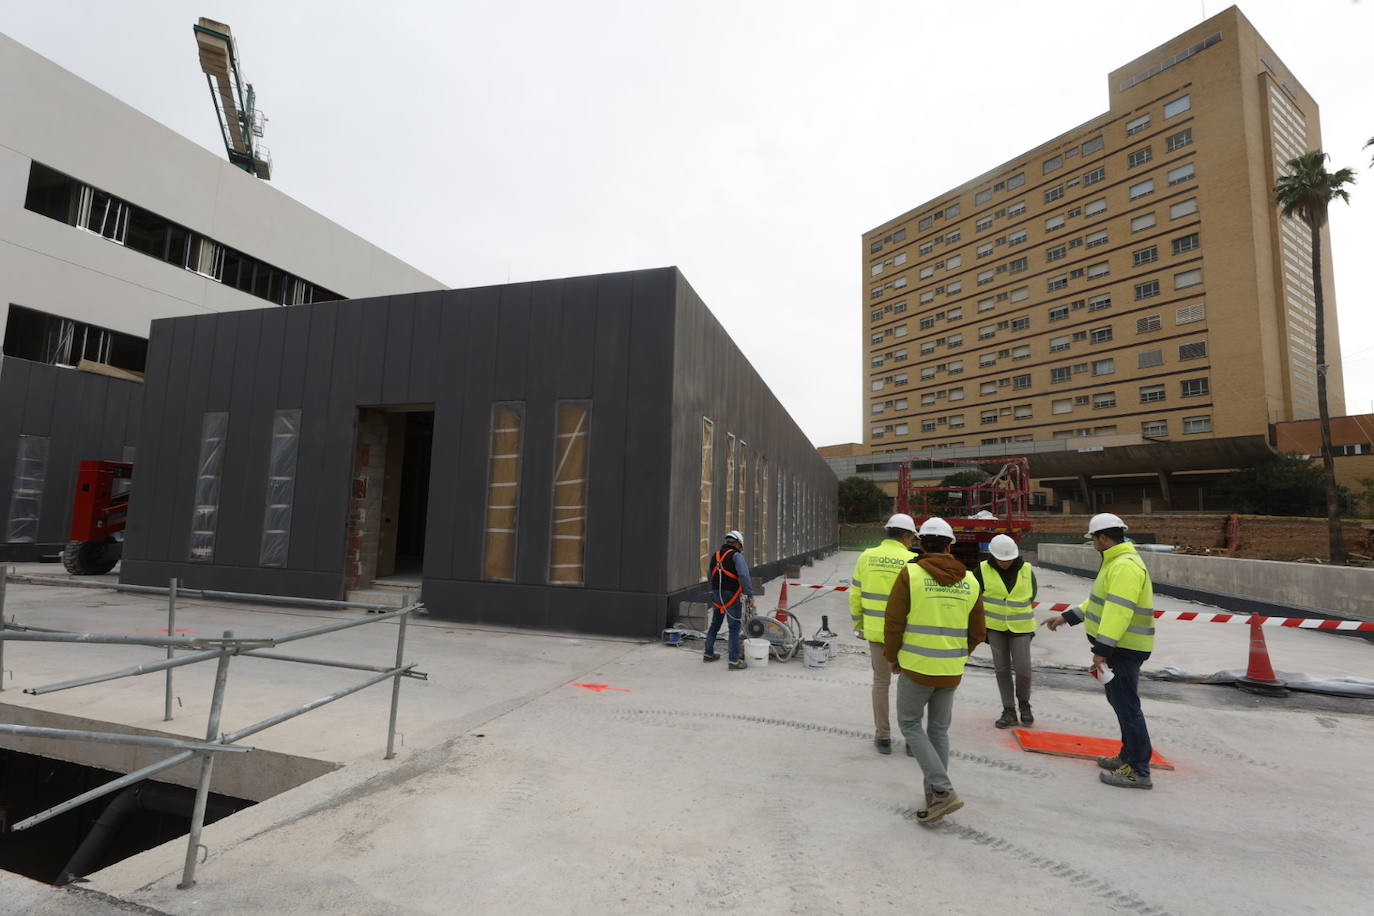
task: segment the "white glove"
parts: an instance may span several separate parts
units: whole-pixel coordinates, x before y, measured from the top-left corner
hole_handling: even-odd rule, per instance
[[[865,638],[864,631],[860,628],[856,628],[853,630],[853,634],[856,639],[864,640]]]

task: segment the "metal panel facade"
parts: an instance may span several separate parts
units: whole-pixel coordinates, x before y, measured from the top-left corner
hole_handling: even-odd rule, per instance
[[[674,268],[161,321],[153,327],[148,394],[160,408],[144,417],[138,467],[156,467],[156,480],[134,490],[123,581],[157,585],[176,575],[189,585],[332,598],[344,593],[351,499],[356,497],[359,407],[432,406],[434,417],[423,565],[424,599],[436,616],[465,621],[645,636],[653,636],[669,617],[668,594],[683,585],[683,560],[670,553],[670,541],[696,540],[695,516],[671,518],[669,499],[678,500],[678,417],[700,416],[706,399],[762,397],[747,409],[711,409],[722,417],[741,415],[740,435],[792,455],[796,465],[828,475],[832,521],[834,477]],[[567,399],[591,402],[583,585],[549,585],[549,550],[557,437],[556,403]],[[514,582],[482,581],[482,558],[487,503],[492,404],[518,401],[523,411]],[[258,565],[272,415],[283,408],[302,411],[288,559],[282,568]],[[191,562],[187,551],[200,421],[207,410],[229,410],[220,523],[214,562]],[[728,361],[730,385],[703,378],[717,373]],[[689,348],[674,340],[687,328],[699,341]],[[830,541],[818,533],[807,541],[819,549]],[[686,494],[691,501],[697,468]]]

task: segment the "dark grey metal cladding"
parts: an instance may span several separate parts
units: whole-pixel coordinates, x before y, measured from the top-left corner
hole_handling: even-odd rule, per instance
[[[435,418],[424,571],[426,598],[441,617],[646,635],[662,624],[667,575],[665,565],[676,269],[669,269],[208,316],[155,323],[150,353],[150,403],[158,403],[157,415],[144,418],[138,469],[155,468],[157,481],[136,492],[125,581],[161,584],[174,574],[193,585],[331,598],[341,594],[358,407],[433,404]],[[592,399],[585,588],[547,585],[556,400]],[[526,408],[515,584],[481,582],[492,403],[519,400]],[[257,567],[272,413],[289,407],[302,409],[302,429],[287,568]],[[188,540],[202,417],[207,410],[229,410],[230,417],[214,563],[189,563]]]
[[[770,530],[767,534],[767,571],[776,571],[786,560],[815,553],[834,544],[836,483],[834,474],[686,280],[678,279],[672,406],[672,463],[668,591],[675,593],[702,585],[699,540],[701,466],[703,417],[713,420],[714,428],[711,547],[717,547],[725,532],[735,527],[724,519],[728,433],[748,444],[748,469],[745,480],[748,530],[742,532],[747,542],[757,534],[759,522],[754,513],[754,460],[762,455],[769,466]],[[806,483],[811,495],[811,511],[801,518],[800,549],[779,547],[778,492],[784,470],[788,479]]]
[[[11,560],[32,559],[41,544],[50,547],[65,543],[68,538],[75,481],[81,459],[121,460],[126,446],[134,444],[137,434],[144,386],[137,382],[9,357],[0,358],[0,527],[8,523],[19,435],[48,436],[48,458],[35,542],[0,546],[0,554]]]

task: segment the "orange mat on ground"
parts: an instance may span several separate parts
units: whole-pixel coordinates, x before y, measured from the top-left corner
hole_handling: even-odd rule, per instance
[[[1024,751],[1055,755],[1096,759],[1098,757],[1112,756],[1121,749],[1119,740],[1015,728],[1011,731]],[[1174,765],[1161,756],[1157,751],[1153,751],[1150,762],[1151,768],[1174,769]]]

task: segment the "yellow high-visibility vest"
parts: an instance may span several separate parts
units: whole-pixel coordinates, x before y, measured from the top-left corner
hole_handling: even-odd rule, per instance
[[[1123,542],[1105,551],[1090,597],[1078,607],[1084,619],[1087,636],[1106,646],[1152,653],[1154,647],[1155,621],[1153,614],[1153,589],[1150,575],[1132,542]]]
[[[887,538],[879,545],[864,551],[857,560],[849,591],[849,601],[853,626],[863,629],[865,639],[871,642],[882,643],[884,639],[884,619],[888,598],[897,576],[912,558],[913,552],[895,539]]]
[[[898,662],[904,669],[928,676],[957,676],[962,674],[969,654],[968,641],[969,616],[980,594],[978,582],[972,572],[966,572],[962,581],[946,586],[942,585],[917,564],[910,568],[910,607],[902,645],[898,655]]]
[[[1011,592],[1007,592],[1001,572],[991,560],[981,562],[981,570],[984,587],[983,596],[987,629],[1016,633],[1031,633],[1036,629],[1032,611],[1032,569],[1029,563],[1022,564]]]

